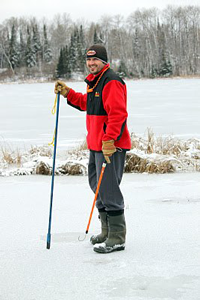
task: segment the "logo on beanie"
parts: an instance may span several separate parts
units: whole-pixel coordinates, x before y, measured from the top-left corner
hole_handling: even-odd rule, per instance
[[[89,50],[87,53],[88,56],[94,56],[96,53],[96,51],[94,50]]]

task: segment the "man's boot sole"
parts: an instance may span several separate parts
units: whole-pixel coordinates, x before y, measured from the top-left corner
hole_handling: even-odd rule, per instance
[[[120,251],[125,250],[125,245],[120,245],[122,246],[114,247],[116,246],[112,247],[106,247],[108,248],[100,247],[94,247],[93,250],[98,253],[104,254],[111,253],[116,251]]]

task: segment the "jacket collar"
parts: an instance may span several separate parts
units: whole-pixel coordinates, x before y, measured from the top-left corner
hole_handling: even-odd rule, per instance
[[[110,66],[109,62],[108,64],[105,65],[101,71],[97,74],[93,75],[94,74],[90,74],[85,78],[85,82],[88,84],[92,83],[98,79],[98,78],[104,70]]]

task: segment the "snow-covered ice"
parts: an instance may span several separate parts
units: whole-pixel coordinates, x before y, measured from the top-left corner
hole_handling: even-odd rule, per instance
[[[153,129],[155,134],[165,136],[172,135],[184,138],[200,138],[199,114],[200,108],[200,89],[199,87],[200,79],[170,79],[127,81],[128,99],[128,108],[129,116],[128,121],[129,131],[143,136],[148,127]],[[12,147],[27,148],[31,145],[42,145],[47,144],[52,141],[55,122],[55,117],[51,116],[51,111],[54,101],[54,83],[34,83],[32,84],[0,84],[0,101],[1,105],[0,114],[0,142],[7,142]],[[59,124],[59,149],[71,148],[85,139],[86,132],[85,123],[85,113],[78,111],[67,105],[65,100],[61,97]],[[87,86],[82,82],[69,82],[69,86],[80,92],[85,92]]]
[[[125,251],[102,255],[94,252],[89,242],[90,235],[98,232],[100,224],[95,209],[89,233],[85,241],[79,243],[78,236],[83,237],[94,197],[89,188],[86,176],[55,176],[52,230],[52,242],[50,251],[46,249],[46,238],[48,223],[51,177],[34,175],[15,177],[0,177],[0,294],[0,300],[74,300],[78,299],[91,300],[109,299],[120,300],[128,299],[139,300],[200,300],[200,172],[194,173],[178,173],[161,175],[133,174],[125,174],[121,186],[125,197],[127,228],[127,242]],[[152,80],[128,81],[129,130],[138,135],[143,135],[149,126],[157,136],[167,136],[171,134],[178,137],[200,139],[199,113],[200,109],[200,98],[199,79],[167,79],[165,80]],[[0,145],[8,144],[12,149],[29,149],[31,145],[35,146],[46,145],[52,140],[55,122],[55,118],[51,116],[51,110],[54,102],[53,83],[37,84],[0,84]],[[61,101],[58,142],[58,152],[76,145],[85,138],[85,114],[71,108]],[[85,91],[85,83],[68,83],[77,90]],[[189,149],[189,155],[197,156],[196,149]],[[26,170],[32,166],[31,162],[27,161]]]
[[[46,250],[46,237],[48,222],[51,177],[45,176],[34,176],[8,177],[0,178],[1,201],[0,220],[1,235],[0,240],[0,300],[44,300],[109,299],[122,300],[126,299],[143,300],[171,299],[184,300],[199,300],[200,288],[200,173],[182,173],[180,174],[153,175],[141,174],[125,174],[121,186],[124,193],[126,206],[125,212],[127,223],[127,237],[126,250],[105,255],[95,253],[89,241],[90,235],[98,232],[100,224],[95,210],[88,235],[85,241],[79,243],[78,236],[83,238],[94,196],[89,188],[86,176],[56,176],[54,194],[51,250]]]

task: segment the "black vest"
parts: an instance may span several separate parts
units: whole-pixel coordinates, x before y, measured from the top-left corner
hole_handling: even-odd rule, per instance
[[[124,85],[125,85],[124,81],[111,69],[109,68],[103,75],[96,87],[93,91],[87,94],[87,114],[90,115],[100,115],[102,116],[107,115],[107,114],[103,106],[102,95],[103,89],[106,84],[110,81],[112,80],[116,80],[120,82]],[[86,78],[85,81],[89,86],[91,88],[95,85],[99,77],[98,77],[93,81],[88,81]]]

